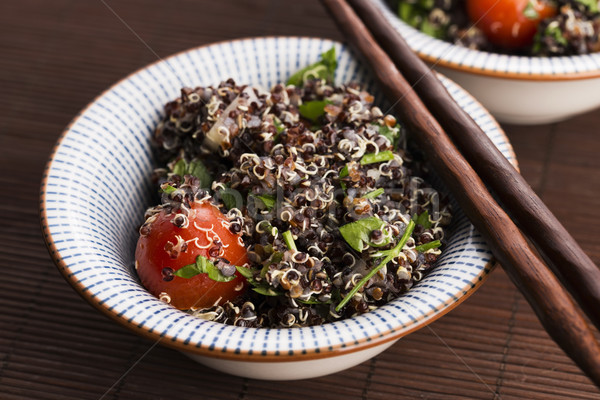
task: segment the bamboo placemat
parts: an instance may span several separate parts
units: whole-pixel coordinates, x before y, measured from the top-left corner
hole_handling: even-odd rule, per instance
[[[404,338],[377,358],[348,370],[322,378],[293,382],[265,382],[234,377],[205,368],[179,353],[135,336],[97,312],[77,295],[62,278],[48,257],[39,229],[38,194],[42,172],[53,145],[72,117],[100,92],[133,70],[177,51],[220,40],[259,35],[306,35],[342,39],[317,1],[163,1],[53,0],[19,0],[0,3],[0,182],[3,189],[0,216],[0,399],[463,399],[598,399],[600,393],[544,332],[525,300],[499,267],[475,295],[439,321]],[[600,113],[593,112],[563,123],[534,127],[504,126],[517,152],[523,174],[597,264],[600,260],[600,138],[596,132],[600,122]]]

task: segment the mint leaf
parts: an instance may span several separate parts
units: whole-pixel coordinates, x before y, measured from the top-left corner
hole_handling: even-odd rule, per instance
[[[190,175],[194,176],[200,180],[200,188],[206,188],[210,187],[213,181],[212,177],[207,167],[199,160],[192,160],[189,164],[182,158],[175,164],[171,173],[181,176],[182,178],[186,175]]]
[[[193,160],[188,166],[187,170],[187,174],[192,175],[196,177],[200,180],[200,188],[209,188],[213,181],[212,177],[207,167],[199,160]]]
[[[417,225],[421,225],[423,228],[427,229],[431,228],[432,224],[429,218],[429,215],[427,210],[424,211],[424,212],[417,216],[417,214],[413,215],[412,219]]]
[[[282,294],[278,292],[271,287],[267,285],[262,285],[260,286],[254,287],[253,290],[258,293],[265,296],[278,296]]]
[[[236,266],[236,270],[244,277],[248,279],[252,279],[253,277],[253,273],[251,269],[249,268],[238,266]]]
[[[183,159],[178,160],[173,169],[172,173],[178,175],[182,177],[185,175],[187,169],[187,165],[186,161],[182,158]]]
[[[337,66],[335,46],[320,55],[321,59],[317,62],[310,65],[294,73],[287,81],[287,85],[293,85],[299,87],[303,86],[309,79],[323,79],[330,83],[333,82],[335,70]]]
[[[260,200],[269,211],[272,210],[276,203],[276,197],[272,195],[264,194],[266,195],[251,195],[254,197]]]
[[[365,165],[387,161],[393,160],[394,156],[393,152],[388,150],[389,151],[382,151],[378,153],[370,153],[366,154],[361,158],[360,163],[361,165]]]
[[[373,230],[381,229],[384,224],[382,220],[376,217],[369,217],[341,226],[339,230],[342,236],[349,245],[355,250],[359,252],[362,252],[366,244],[370,242],[370,235]]]
[[[218,194],[221,200],[227,209],[230,210],[234,208],[240,208],[244,205],[240,193],[233,189],[226,188],[219,190]]]
[[[189,279],[197,275],[202,274],[207,274],[210,279],[214,281],[221,282],[228,282],[235,279],[235,275],[230,276],[226,276],[222,274],[218,267],[216,266],[204,256],[199,255],[196,259],[195,263],[187,265],[181,268],[174,272],[174,275],[182,278]]]
[[[299,112],[301,116],[311,121],[316,122],[318,118],[322,116],[325,112],[324,108],[327,104],[331,104],[331,101],[327,100],[315,100],[306,102],[299,106]]]

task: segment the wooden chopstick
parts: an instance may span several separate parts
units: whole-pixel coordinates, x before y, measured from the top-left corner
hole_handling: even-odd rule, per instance
[[[491,188],[522,231],[528,236],[546,259],[549,265],[597,328],[600,329],[600,270],[581,248],[578,243],[568,232],[527,183],[471,118],[452,98],[446,89],[427,65],[421,61],[373,2],[360,0],[347,0],[350,5],[422,100],[457,145],[465,157],[479,175]]]
[[[498,205],[477,174],[458,151],[445,132],[370,33],[349,5],[342,0],[321,0],[350,43],[365,57],[385,93],[395,104],[395,110],[403,122],[413,133],[418,144],[473,224],[489,243],[494,255],[530,304],[548,333],[591,379],[596,385],[600,387],[600,347],[584,318],[558,280],[530,247],[528,242],[503,209]]]

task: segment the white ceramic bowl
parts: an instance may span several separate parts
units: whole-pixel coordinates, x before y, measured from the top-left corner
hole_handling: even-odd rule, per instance
[[[400,20],[385,0],[372,0],[377,4],[383,13],[408,44],[421,58],[440,72],[453,80],[470,93],[501,122],[520,124],[541,124],[559,121],[600,107],[600,53],[577,56],[551,57],[531,57],[506,55],[473,50],[451,44],[424,34]]]
[[[51,256],[66,279],[85,299],[102,312],[133,331],[161,344],[181,351],[198,361],[222,371],[246,377],[277,380],[316,377],[351,367],[379,353],[403,336],[430,323],[460,303],[480,286],[492,267],[492,256],[485,243],[462,214],[457,211],[451,227],[449,244],[434,271],[407,294],[383,307],[358,317],[316,327],[288,329],[255,329],[228,326],[195,318],[155,298],[141,286],[132,266],[139,225],[154,189],[149,180],[154,165],[149,139],[167,101],[177,97],[181,86],[214,85],[232,76],[237,82],[269,87],[286,79],[292,72],[318,59],[320,53],[335,45],[338,50],[339,66],[335,77],[338,82],[353,80],[365,82],[373,93],[378,94],[371,75],[344,45],[321,39],[286,37],[271,37],[224,42],[186,51],[144,68],[114,85],[83,110],[63,133],[49,161],[41,188],[41,217],[43,231]],[[445,78],[445,84],[456,99],[475,119],[509,159],[515,161],[510,145],[495,121],[471,96]]]

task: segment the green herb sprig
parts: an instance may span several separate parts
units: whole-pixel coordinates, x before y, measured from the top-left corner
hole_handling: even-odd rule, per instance
[[[190,175],[194,176],[200,180],[200,188],[209,188],[213,181],[212,177],[207,167],[199,160],[193,160],[188,163],[182,158],[175,164],[171,173],[181,176],[182,178],[186,175]]]
[[[364,218],[344,225],[339,228],[340,233],[347,243],[355,250],[359,252],[362,252],[370,242],[370,235],[372,231],[383,228],[384,222],[379,218],[374,216],[372,217]]]
[[[282,234],[283,239],[287,247],[294,252],[296,252],[297,248],[294,240],[291,231],[288,230]]]
[[[215,266],[212,262],[202,255],[198,255],[196,259],[195,263],[184,266],[173,273],[174,275],[182,278],[189,279],[200,274],[207,274],[211,280],[219,282],[228,282],[235,279],[236,275],[228,276],[223,275],[217,266]]]
[[[383,260],[358,282],[336,307],[335,310],[340,311],[360,289],[362,287],[380,270],[389,262],[400,254],[402,250],[415,228],[415,223],[412,219],[407,226],[406,229],[401,238],[396,246],[389,250],[380,251],[374,254],[373,257],[383,257]]]
[[[360,165],[367,165],[375,163],[383,162],[388,161],[394,159],[394,155],[392,151],[386,150],[388,151],[383,151],[376,153],[368,153],[363,156],[360,161]]]
[[[415,250],[422,253],[427,251],[431,249],[437,248],[441,246],[441,242],[439,240],[435,240],[430,242],[429,242],[415,247]]]
[[[335,47],[333,47],[320,55],[320,60],[296,72],[288,79],[287,84],[299,87],[303,86],[308,81],[311,79],[323,79],[330,83],[334,81],[334,76],[337,65],[336,52]]]
[[[299,112],[301,116],[315,123],[325,112],[325,106],[333,103],[329,100],[315,100],[313,101],[309,101],[302,104],[298,107]]]

